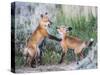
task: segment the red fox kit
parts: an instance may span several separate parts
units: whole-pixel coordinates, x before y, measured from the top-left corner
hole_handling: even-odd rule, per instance
[[[28,39],[26,47],[24,50],[24,55],[27,57],[26,60],[27,61],[25,65],[27,64],[31,67],[33,67],[32,64],[33,60],[37,66],[38,61],[40,57],[40,52],[41,54],[39,47],[39,46],[44,39],[45,38],[47,37],[51,39],[55,39],[55,40],[59,41],[61,40],[53,36],[48,33],[48,28],[49,28],[51,24],[51,20],[50,22],[48,15],[47,16],[47,12],[43,15],[42,13],[40,20],[39,19],[39,24],[37,28],[32,34],[30,38]]]
[[[73,29],[71,27],[67,27],[61,26],[62,27],[57,27],[57,30],[60,35],[62,39],[62,41],[60,43],[63,50],[62,51],[62,55],[61,59],[59,63],[62,63],[64,59],[66,52],[67,54],[68,49],[74,49],[75,56],[77,64],[78,64],[78,62],[77,55],[81,53],[84,47],[85,48],[91,45],[92,45],[93,41],[93,39],[89,40],[91,41],[86,41],[80,40],[80,39],[76,37],[70,36],[68,34],[69,31]]]

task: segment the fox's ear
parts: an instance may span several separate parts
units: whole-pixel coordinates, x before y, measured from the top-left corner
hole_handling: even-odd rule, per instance
[[[71,31],[72,29],[72,27],[68,27],[67,29],[66,27],[66,31]]]
[[[43,15],[43,14],[40,15],[42,19]]]
[[[68,30],[71,31],[72,29],[72,27],[69,27]]]
[[[45,16],[46,15],[49,13],[45,12]]]

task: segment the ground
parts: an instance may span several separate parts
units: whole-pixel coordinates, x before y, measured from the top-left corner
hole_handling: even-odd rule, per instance
[[[98,65],[97,61],[97,57],[94,55],[97,55],[97,45],[96,45],[92,47],[90,51],[89,51],[87,56],[83,59],[80,61],[79,60],[79,64],[76,64],[76,62],[73,62],[69,64],[61,63],[63,64],[49,65],[42,65],[35,67],[37,68],[23,67],[23,66],[19,68],[16,68],[15,72],[18,73],[27,73],[40,72],[53,71],[62,71],[75,70],[89,69],[96,69]]]
[[[36,72],[40,72],[45,71],[43,72],[50,71],[62,71],[71,70],[72,68],[68,66],[71,66],[75,64],[72,64],[68,65],[64,64],[58,64],[56,65],[42,65],[35,68],[23,67],[19,68],[21,69],[16,69],[16,72],[19,73],[24,73],[28,72],[26,73]]]

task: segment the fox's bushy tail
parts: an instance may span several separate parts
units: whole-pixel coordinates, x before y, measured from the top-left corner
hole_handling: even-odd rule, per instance
[[[93,45],[94,39],[92,38],[89,40],[88,47],[91,47]]]

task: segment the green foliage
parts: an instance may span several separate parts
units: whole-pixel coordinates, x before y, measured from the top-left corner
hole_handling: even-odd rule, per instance
[[[60,54],[55,52],[56,51],[49,50],[49,49],[45,51],[43,57],[43,63],[46,64],[57,64],[60,59]]]
[[[15,63],[16,67],[19,66],[21,66],[25,63],[22,53],[17,51],[16,54],[15,59]]]
[[[73,28],[72,33],[73,36],[77,36],[81,38],[81,39],[88,40],[91,38],[95,38],[93,39],[97,40],[96,34],[97,36],[97,29],[96,31],[97,27],[96,29],[97,23],[96,16],[95,18],[92,14],[89,18],[89,20],[87,21],[85,16],[80,16],[76,18],[74,18],[72,19],[71,17],[70,24],[72,27]]]

